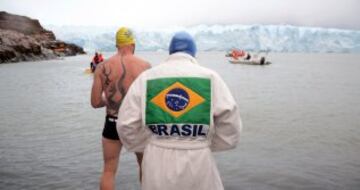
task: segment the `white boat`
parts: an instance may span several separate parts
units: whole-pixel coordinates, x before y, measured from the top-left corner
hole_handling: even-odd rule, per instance
[[[272,63],[268,61],[266,61],[265,57],[261,57],[259,58],[252,58],[248,59],[240,58],[236,59],[232,58],[229,59],[229,62],[235,64],[240,64],[257,65],[268,65]]]
[[[267,65],[271,64],[271,62],[266,60],[265,56],[260,56],[257,54],[252,55],[252,54],[246,52],[242,57],[240,57],[234,58],[230,52],[225,55],[227,57],[229,57],[229,62],[235,64],[240,64],[257,65]]]

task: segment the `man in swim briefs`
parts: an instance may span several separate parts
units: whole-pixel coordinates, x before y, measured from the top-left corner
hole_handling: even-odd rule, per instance
[[[104,161],[104,168],[101,178],[100,189],[115,189],[115,177],[120,155],[122,144],[119,138],[116,128],[116,122],[119,108],[124,97],[131,84],[139,74],[150,67],[149,63],[135,56],[134,57],[135,41],[132,31],[127,28],[123,27],[116,32],[116,41],[117,53],[102,63],[98,65],[95,72],[91,95],[91,103],[92,107],[97,108],[106,107],[106,113],[105,124],[102,135],[103,135],[102,141]],[[140,168],[140,180],[141,178],[141,169],[142,153],[136,153],[137,160]]]

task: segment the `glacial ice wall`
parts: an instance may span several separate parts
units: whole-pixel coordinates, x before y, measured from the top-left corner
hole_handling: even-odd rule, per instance
[[[224,51],[234,48],[244,49],[250,51],[294,52],[328,52],[351,53],[360,53],[360,30],[350,30],[304,27],[285,25],[198,25],[191,27],[177,27],[157,29],[134,29],[137,41],[137,50],[150,51],[158,51],[167,50],[172,35],[177,31],[183,30],[187,31],[194,36],[199,50],[206,51]],[[117,27],[73,26],[46,26],[53,31],[59,39],[79,45],[88,51],[115,51],[114,37]]]

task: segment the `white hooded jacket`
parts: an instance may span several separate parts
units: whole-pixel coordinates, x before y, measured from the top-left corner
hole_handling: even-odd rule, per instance
[[[117,130],[123,144],[129,151],[138,152],[144,152],[142,165],[143,169],[142,190],[222,190],[223,186],[214,160],[211,151],[221,151],[231,149],[237,145],[241,129],[241,121],[237,105],[227,86],[217,73],[199,65],[195,59],[186,53],[174,53],[164,63],[144,72],[134,81],[122,103],[119,113],[117,124]]]

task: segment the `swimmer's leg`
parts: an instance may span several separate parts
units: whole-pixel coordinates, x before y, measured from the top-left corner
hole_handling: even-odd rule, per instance
[[[102,138],[103,151],[104,165],[103,172],[101,178],[100,189],[103,190],[114,190],[115,188],[115,178],[119,160],[121,148],[122,148],[122,145],[120,140],[113,140],[105,138]]]
[[[143,153],[135,153],[137,160],[137,162],[139,166],[139,177],[140,183],[142,180],[142,167],[141,163],[142,165]]]

